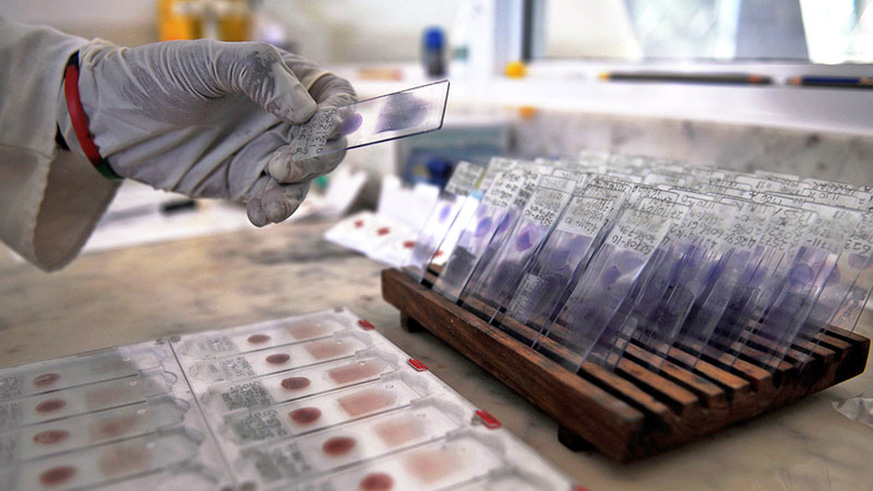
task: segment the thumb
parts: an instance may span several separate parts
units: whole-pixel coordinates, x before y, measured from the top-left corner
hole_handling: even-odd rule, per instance
[[[306,122],[316,112],[317,103],[307,90],[290,70],[281,60],[273,66],[273,83],[266,82],[267,85],[273,85],[273,90],[268,94],[262,106],[282,121],[293,124],[300,124]],[[266,92],[270,92],[267,88]]]
[[[216,61],[218,72],[227,74],[234,89],[246,96],[282,121],[291,124],[299,124],[308,120],[316,110],[317,104],[307,89],[298,79],[285,62],[279,51],[274,47],[265,43],[232,43],[223,45],[228,49],[219,55]]]

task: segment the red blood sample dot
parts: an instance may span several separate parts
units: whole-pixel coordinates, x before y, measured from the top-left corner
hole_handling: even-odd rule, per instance
[[[409,249],[413,248],[415,245],[415,241],[411,240],[408,240],[403,242],[403,247]]]
[[[280,365],[285,363],[289,361],[290,357],[288,354],[274,354],[266,357],[266,362],[270,364]]]
[[[36,407],[36,411],[39,412],[44,413],[56,411],[61,409],[66,406],[66,401],[62,399],[49,399],[39,403]]]
[[[295,423],[303,425],[310,424],[316,421],[321,417],[322,413],[320,409],[313,407],[305,407],[293,411],[289,413],[289,416]]]
[[[390,233],[390,228],[388,227],[383,227],[377,230],[377,235],[382,236]]]
[[[392,489],[394,485],[393,478],[389,475],[384,473],[373,473],[368,475],[360,482],[359,487],[362,491],[388,491]]]
[[[33,385],[39,387],[43,387],[51,385],[61,378],[60,374],[54,373],[47,373],[38,376],[33,379]]]
[[[37,434],[33,436],[33,442],[41,444],[52,444],[57,443],[65,439],[69,436],[69,432],[62,430],[47,430]]]
[[[362,220],[358,220],[354,222],[355,229],[356,228],[360,228],[364,226],[365,222]]]
[[[327,455],[335,457],[344,455],[351,451],[356,446],[356,440],[350,437],[341,436],[339,437],[334,437],[327,440],[323,443],[322,448]]]
[[[43,472],[40,476],[40,482],[45,486],[54,486],[62,484],[72,478],[76,474],[76,469],[71,466],[62,466],[58,467],[55,467]]]
[[[248,337],[247,341],[252,344],[259,344],[264,343],[270,340],[272,338],[268,335],[264,334],[255,334]]]
[[[289,390],[301,390],[307,388],[311,383],[310,379],[303,377],[289,377],[281,380],[281,385],[284,389]]]

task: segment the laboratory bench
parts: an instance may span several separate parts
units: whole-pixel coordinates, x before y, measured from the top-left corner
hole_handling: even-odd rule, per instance
[[[614,462],[592,450],[572,452],[556,441],[557,425],[531,404],[428,332],[410,333],[401,328],[399,312],[381,298],[380,281],[382,265],[328,243],[321,236],[331,223],[300,222],[210,236],[142,245],[85,254],[59,273],[46,274],[5,254],[0,254],[0,368],[112,346],[136,343],[170,335],[235,326],[343,306],[374,324],[376,329],[410,355],[424,362],[431,371],[469,400],[493,414],[503,425],[591,490],[624,489],[861,489],[873,482],[873,428],[854,421],[835,410],[834,404],[859,395],[873,398],[873,373],[869,370],[855,378],[795,403],[675,450],[628,464]],[[855,332],[867,337],[873,336],[873,319],[867,312]]]

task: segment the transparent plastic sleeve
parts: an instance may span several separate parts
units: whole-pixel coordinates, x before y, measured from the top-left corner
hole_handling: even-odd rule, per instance
[[[145,347],[137,346],[115,348],[81,355],[66,357],[28,365],[24,367],[5,370],[0,378],[0,401],[24,397],[52,391],[85,385],[92,383],[135,375],[140,371],[160,366],[162,361],[168,355],[156,347]]]
[[[290,401],[367,381],[374,380],[395,369],[394,360],[388,361],[389,356],[378,351],[359,353],[356,357],[313,367],[290,371],[232,384],[218,384],[210,386],[208,394],[202,398],[203,402],[220,411],[231,411],[239,409],[250,409],[269,406],[277,403]]]
[[[391,413],[369,418],[290,440],[243,450],[245,457],[257,470],[262,481],[269,483],[288,480],[299,481],[361,461],[370,459],[444,437],[446,433],[460,428],[463,424],[460,418],[460,411],[447,402],[423,400]]]

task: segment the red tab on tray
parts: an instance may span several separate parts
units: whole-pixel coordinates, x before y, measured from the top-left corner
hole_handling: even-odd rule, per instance
[[[500,428],[501,422],[488,412],[484,410],[477,410],[475,414],[478,416],[486,428],[491,429],[495,429]]]
[[[375,328],[375,326],[370,322],[366,320],[362,319],[358,321],[359,326],[364,329],[367,330],[371,330]]]
[[[413,358],[409,358],[408,360],[408,364],[413,367],[416,371],[420,372],[427,371],[428,369],[426,365],[419,360]]]

